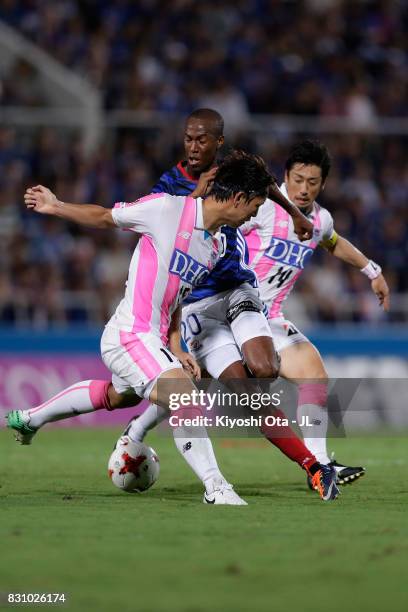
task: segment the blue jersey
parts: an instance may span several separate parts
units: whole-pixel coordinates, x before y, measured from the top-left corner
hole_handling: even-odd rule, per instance
[[[179,163],[161,176],[159,180],[153,188],[151,193],[168,193],[169,195],[186,196],[193,192],[197,185],[197,181],[187,173],[181,161]]]
[[[184,303],[191,303],[236,287],[245,282],[249,282],[252,286],[257,287],[257,279],[255,273],[248,267],[248,251],[246,243],[240,231],[228,226],[222,226],[221,231],[224,242],[224,254],[212,271],[189,295]],[[171,195],[187,195],[193,192],[198,183],[187,172],[181,162],[169,171],[163,174],[152,190],[153,193],[165,192]]]

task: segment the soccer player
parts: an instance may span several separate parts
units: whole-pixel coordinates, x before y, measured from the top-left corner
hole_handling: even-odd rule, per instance
[[[209,293],[213,296],[228,286],[232,287],[225,302],[235,314],[229,324],[234,328],[240,348],[251,371],[257,377],[275,377],[278,372],[277,358],[273,345],[271,334],[262,311],[262,303],[259,298],[256,277],[245,263],[245,242],[238,232],[231,227],[222,227],[224,254],[221,262],[223,266],[217,265],[212,272]],[[210,169],[210,174],[201,177],[201,186],[194,177],[190,175],[190,190],[186,181],[186,174],[189,170],[195,172],[208,171],[211,158],[214,164],[216,154],[222,143],[222,119],[214,110],[202,109],[192,114],[187,120],[185,134],[186,163],[180,163],[168,173],[163,176],[153,191],[165,189],[173,194],[186,194],[193,189],[193,195],[204,188],[213,176],[215,171]],[[334,472],[321,466],[305,446],[293,433],[289,427],[280,426],[279,430],[269,429],[266,433],[269,440],[274,444],[288,457],[305,469],[314,481],[323,500],[336,499],[338,493],[335,483]],[[135,440],[142,439],[146,432],[168,415],[160,406],[155,407],[150,406],[140,418],[130,424],[125,433]],[[275,189],[277,198],[294,218],[294,227],[302,240],[309,235],[312,224],[290,203]],[[40,411],[44,417],[41,424],[47,422],[46,413]],[[216,191],[223,187],[215,183]],[[127,405],[133,405],[129,395]],[[124,440],[122,435],[117,444],[121,444]],[[200,292],[204,284],[201,279]],[[242,378],[247,377],[244,369]],[[187,164],[192,161],[191,169]]]
[[[257,287],[256,276],[246,263],[247,255],[244,238],[237,228],[223,227],[221,231],[225,247],[224,254],[212,271],[183,302],[188,304],[190,295],[195,303],[191,308],[211,305],[212,312],[203,325],[203,334],[200,338],[201,347],[198,356],[212,377],[224,380],[247,378],[247,373],[242,364],[241,353],[244,358],[247,367],[255,378],[275,378],[279,372],[278,360]],[[187,118],[185,126],[184,143],[186,159],[162,175],[152,192],[165,191],[172,194],[204,195],[211,186],[215,171],[216,155],[223,143],[223,119],[217,112],[210,109],[198,109]],[[268,439],[290,459],[297,462],[315,481],[322,498],[335,499],[338,493],[332,482],[333,474],[330,469],[322,472],[315,463],[315,458],[289,427],[274,428],[263,431]],[[156,407],[150,405],[141,416],[132,420],[122,436],[129,436],[133,441],[142,440],[150,428],[164,417]],[[311,236],[312,223],[299,214],[298,209],[279,193],[279,189],[272,185],[274,196],[293,218],[294,227],[301,240]],[[183,321],[184,335],[187,340],[191,312],[188,305],[183,308]],[[238,344],[240,369],[236,363],[231,370],[229,348],[224,341],[226,336],[233,347],[232,352],[235,363]],[[223,346],[218,351],[219,337]]]
[[[177,330],[178,307],[194,286],[206,276],[220,257],[223,247],[218,230],[224,223],[236,228],[255,214],[265,200],[272,178],[261,158],[242,152],[232,152],[217,169],[211,195],[206,198],[176,197],[165,194],[152,194],[131,203],[118,203],[112,210],[96,205],[80,205],[61,202],[49,189],[40,185],[26,190],[25,205],[39,214],[50,214],[69,221],[96,228],[122,227],[142,235],[131,259],[125,295],[106,327],[101,340],[102,359],[112,373],[112,382],[92,380],[76,383],[41,405],[27,411],[15,410],[7,414],[8,426],[14,428],[21,443],[29,443],[40,427],[47,422],[103,408],[111,409],[135,405],[135,396],[147,399],[169,414],[169,388],[162,382],[170,379],[179,392],[191,393],[194,389],[192,381],[183,369],[183,365],[194,374],[197,370],[194,360],[181,351],[179,345],[171,342],[172,331]],[[192,438],[192,430],[181,422],[173,431],[176,447],[205,486],[204,501],[211,504],[246,505],[222,475],[217,464],[210,441],[204,428],[193,431],[197,437]]]
[[[248,312],[231,322],[230,292],[214,288],[212,281],[213,273],[189,295],[186,301],[190,303],[183,308],[183,330],[187,344],[199,363],[213,377],[223,381],[243,379],[247,376],[242,363],[242,337],[252,332],[251,316]],[[274,222],[263,229],[261,244],[260,231],[254,231],[247,237],[251,255],[251,265],[260,277],[260,297],[269,305],[268,316],[279,311],[275,303],[275,312],[270,303],[270,293],[273,287],[278,288],[279,302],[285,297],[300,272],[296,271],[295,279],[290,280],[291,271],[286,268],[275,266],[271,274],[267,275],[275,262],[271,255],[287,257],[303,265],[317,243],[316,236],[324,236],[315,224],[313,239],[303,244],[292,230],[292,222],[287,212],[268,199],[262,213],[243,227],[244,234],[261,225],[268,211]],[[303,381],[299,388],[299,423],[303,416],[309,416],[309,422],[314,422],[313,436],[306,425],[302,427],[306,445],[313,453],[318,452],[319,460],[336,470],[338,484],[351,483],[364,474],[364,468],[343,465],[329,459],[326,448],[326,437],[328,418],[326,406],[327,384],[319,381],[323,377],[328,378],[316,365],[317,350],[309,343],[294,367],[294,354],[289,354],[287,361],[290,366],[279,373],[290,380],[309,377],[319,379],[318,383]],[[270,325],[273,338],[279,338],[278,350],[295,343],[298,337],[302,343],[302,336],[288,321],[280,321],[282,325]],[[296,448],[297,442],[281,430],[280,438],[276,430],[265,429],[264,433],[271,442],[279,446],[286,455],[296,461],[292,448]],[[290,227],[292,241],[282,242],[281,238],[286,236]],[[356,250],[348,249],[346,257],[356,257]],[[361,265],[368,261],[362,254],[357,260]],[[324,181],[327,176],[324,166],[322,170]],[[276,247],[274,251],[265,250],[272,245]],[[294,194],[284,191],[284,195],[289,197]],[[327,210],[324,219],[331,218]],[[325,233],[330,234],[330,229],[324,228]],[[218,268],[224,263],[220,260]],[[286,340],[282,344],[282,335]],[[315,223],[313,215],[310,218]]]
[[[308,427],[303,427],[302,431],[306,445],[321,463],[333,466],[337,473],[338,484],[351,483],[364,474],[364,467],[349,467],[330,460],[327,453],[326,434],[328,425],[327,396],[328,376],[318,350],[281,311],[282,304],[289,294],[316,248],[320,246],[341,260],[359,269],[371,282],[371,287],[385,311],[389,309],[389,290],[379,265],[369,259],[352,244],[334,230],[333,219],[329,211],[317,204],[316,200],[324,188],[329,173],[331,162],[327,148],[322,143],[306,140],[293,147],[285,164],[285,180],[281,188],[282,192],[305,213],[314,225],[313,239],[302,243],[298,240],[290,218],[282,208],[267,200],[259,215],[245,224],[242,228],[249,250],[251,267],[256,271],[259,280],[261,297],[268,307],[268,320],[275,344],[281,358],[281,376],[299,383],[298,419],[307,414],[314,424],[312,436]]]
[[[230,325],[235,329],[235,321],[243,315],[251,319],[243,334],[237,338],[248,368],[255,377],[276,377],[279,371],[277,356],[270,333],[262,313],[263,306],[259,298],[256,276],[246,263],[247,254],[245,242],[241,233],[235,228],[224,226],[221,230],[225,249],[222,257],[211,273],[195,292],[194,301],[230,289],[240,289],[235,293],[230,295],[229,308],[234,309],[234,317]],[[223,131],[224,121],[220,114],[211,109],[198,109],[189,115],[186,121],[184,135],[185,160],[180,162],[169,171],[164,173],[153,188],[152,193],[164,192],[174,195],[204,195],[212,181],[216,167],[216,156],[224,141]],[[276,186],[273,191],[281,204],[293,218],[296,233],[303,240],[311,236],[312,224],[285,198],[281,196],[279,190]],[[236,327],[237,336],[244,326]],[[183,303],[189,303],[187,298]]]

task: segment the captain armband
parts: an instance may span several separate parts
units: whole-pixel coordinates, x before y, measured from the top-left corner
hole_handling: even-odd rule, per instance
[[[377,278],[377,277],[381,275],[382,271],[381,267],[373,261],[369,260],[368,264],[363,268],[360,271],[365,275],[371,280],[373,280]]]
[[[334,248],[338,240],[338,234],[333,229],[333,232],[330,238],[323,240],[318,245],[330,251],[332,251]]]

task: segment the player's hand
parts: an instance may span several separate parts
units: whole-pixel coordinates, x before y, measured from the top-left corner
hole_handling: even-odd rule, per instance
[[[378,298],[381,306],[383,307],[384,311],[388,311],[390,306],[390,295],[389,288],[385,279],[381,273],[377,278],[371,281],[371,286],[373,291]]]
[[[217,167],[213,167],[209,171],[201,173],[199,180],[195,189],[192,193],[190,197],[202,197],[206,195],[210,188],[214,180],[214,178],[218,169]]]
[[[189,353],[182,351],[175,355],[181,363],[185,371],[192,377],[197,380],[201,380],[201,370],[197,362],[193,356]]]
[[[312,222],[300,211],[298,212],[300,213],[293,217],[294,230],[300,241],[310,240],[313,235],[313,231],[314,227]]]
[[[52,214],[57,206],[59,202],[54,194],[47,188],[41,185],[37,185],[26,190],[24,197],[25,204],[28,209],[32,209],[39,213],[46,214]]]

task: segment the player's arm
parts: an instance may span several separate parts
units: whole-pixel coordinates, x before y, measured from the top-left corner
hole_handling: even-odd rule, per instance
[[[311,239],[313,234],[313,223],[307,219],[307,217],[300,211],[298,207],[288,200],[281,192],[276,182],[274,182],[269,188],[269,198],[280,205],[292,218],[294,226],[294,230],[299,239],[303,241]]]
[[[327,240],[322,242],[321,245],[334,255],[343,261],[356,267],[371,280],[371,288],[378,298],[380,303],[385,311],[389,311],[389,288],[379,265],[370,260],[349,241],[333,232],[333,235]]]
[[[74,204],[62,202],[47,188],[41,185],[27,189],[24,198],[27,208],[39,213],[51,215],[86,226],[96,228],[103,228],[116,227],[110,210],[98,205],[86,204]]]
[[[178,306],[172,316],[169,328],[169,349],[177,358],[181,363],[183,367],[187,372],[191,376],[198,380],[201,378],[201,370],[193,356],[189,353],[184,351],[181,346],[181,334],[180,330],[181,324],[181,306]]]

